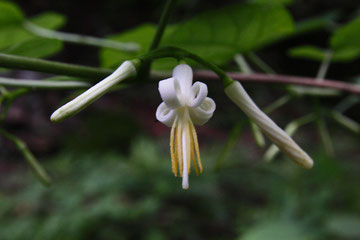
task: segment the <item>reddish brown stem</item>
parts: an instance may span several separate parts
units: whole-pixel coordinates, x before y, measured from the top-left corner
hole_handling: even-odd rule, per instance
[[[227,73],[232,79],[237,80],[243,82],[255,82],[274,83],[291,84],[308,86],[337,89],[349,92],[351,93],[360,94],[360,85],[357,85],[343,82],[334,80],[326,80],[318,81],[314,78],[302,77],[283,75],[263,74],[257,73],[253,74],[231,73]],[[215,73],[208,71],[195,71],[194,78],[199,78],[216,79],[219,77]]]

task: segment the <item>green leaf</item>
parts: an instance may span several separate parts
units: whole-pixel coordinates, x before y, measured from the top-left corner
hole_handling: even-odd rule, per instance
[[[5,25],[11,24],[13,23],[17,23],[22,21],[24,17],[22,12],[16,4],[9,2],[4,1],[0,1],[0,26]]]
[[[29,40],[12,46],[8,48],[3,51],[2,52],[15,55],[33,57],[37,58],[41,58],[49,56],[54,54],[58,52],[62,49],[62,42],[58,40],[47,39],[43,38],[34,38]]]
[[[44,28],[51,29],[55,30],[60,28],[65,25],[66,21],[66,17],[63,15],[53,12],[45,12],[30,19],[30,20],[32,23]]]
[[[134,53],[119,51],[107,48],[102,48],[100,51],[100,58],[101,66],[107,68],[114,68],[120,65],[123,61],[135,58],[146,53],[150,47],[151,43],[156,31],[156,26],[152,24],[144,24],[135,28],[122,33],[118,34],[108,37],[108,39],[117,41],[122,42],[137,42],[140,46],[140,52]],[[164,59],[159,59],[153,62],[153,69],[161,70],[172,69],[177,63],[176,59],[169,58]],[[168,26],[165,32],[165,35],[169,34],[174,28],[173,26]]]
[[[295,31],[294,35],[298,35],[308,33],[314,31],[321,30],[325,30],[333,27],[334,21],[336,21],[339,16],[339,12],[337,11],[331,11],[329,12],[319,16],[317,16],[303,20],[296,22]]]
[[[348,49],[359,50],[360,48],[360,16],[352,21],[343,26],[336,31],[335,31],[330,40],[330,46],[335,50],[344,49]]]
[[[331,233],[343,238],[359,239],[360,237],[360,218],[359,216],[351,215],[335,215],[331,217],[330,217],[326,223],[326,229]]]
[[[138,53],[134,53],[124,52],[106,48],[102,48],[100,51],[100,58],[101,66],[107,68],[112,68],[116,67],[125,60],[132,59],[147,52],[150,46],[153,36],[155,35],[156,29],[155,25],[149,24],[144,24],[125,32],[119,34],[113,35],[107,38],[108,39],[121,42],[135,42],[139,44],[141,48]]]
[[[239,4],[233,5],[217,10],[205,12],[183,23],[178,25],[172,33],[165,37],[162,45],[168,45],[180,47],[197,54],[208,60],[218,63],[223,63],[231,58],[237,53],[241,53],[255,50],[264,46],[292,32],[294,28],[292,18],[286,9],[281,5],[273,5],[250,3],[245,4]]]
[[[24,18],[20,9],[14,4],[6,2],[0,2],[0,51],[3,52],[17,55],[33,57],[46,57],[56,53],[62,49],[62,44],[60,41],[56,40],[45,39],[34,35],[29,32],[23,27]],[[65,22],[65,16],[51,12],[46,12],[30,19],[31,22],[45,28],[54,29],[60,28]],[[5,16],[8,16],[6,21],[3,15],[3,10]],[[3,22],[8,24],[2,24]]]
[[[273,221],[266,221],[258,224],[246,231],[244,235],[238,239],[241,240],[278,240],[282,239],[301,240],[307,240],[312,239],[309,234],[305,233],[301,226],[300,226],[294,222],[290,221],[280,220],[275,220]]]
[[[326,55],[328,50],[316,47],[317,46],[303,45],[305,46],[301,46],[295,47],[290,49],[288,53],[291,57],[308,59],[322,62]],[[360,49],[348,49],[344,48],[346,49],[340,49],[335,51],[332,56],[331,61],[334,62],[339,62],[350,61],[354,59],[360,55]]]
[[[322,61],[324,58],[326,54],[326,51],[327,50],[316,47],[317,46],[303,45],[305,46],[301,46],[295,47],[290,49],[288,53],[291,57],[302,58],[314,60],[318,61]]]
[[[11,25],[4,26],[0,26],[0,50],[19,43],[30,39],[34,37],[29,33],[24,30],[20,25],[15,25],[11,24]]]

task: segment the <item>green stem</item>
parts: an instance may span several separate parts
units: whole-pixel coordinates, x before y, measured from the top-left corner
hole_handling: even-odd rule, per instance
[[[218,171],[222,168],[225,160],[226,159],[236,143],[239,136],[244,125],[245,121],[238,121],[232,129],[226,143],[222,149],[220,154],[216,161],[215,166],[215,170]]]
[[[264,111],[267,115],[268,114],[272,112],[281,107],[287,103],[292,99],[291,95],[287,94],[283,96],[276,100],[264,109]]]
[[[325,122],[325,119],[321,117],[317,121],[317,123],[321,139],[325,149],[325,151],[329,157],[334,155],[334,150],[333,145],[329,131]]]
[[[339,124],[349,130],[355,133],[356,134],[360,134],[360,124],[357,122],[353,120],[348,117],[337,111],[331,111],[329,114],[332,119]]]
[[[346,111],[352,107],[356,104],[360,102],[360,97],[355,95],[349,95],[342,100],[335,106],[335,110],[340,112],[342,113]]]
[[[276,72],[267,64],[260,58],[255,54],[252,52],[251,52],[247,55],[249,58],[249,59],[263,71],[268,74],[276,74]]]
[[[253,72],[253,71],[247,62],[242,54],[236,54],[234,58],[234,59],[240,70],[242,72],[246,74],[252,74]]]
[[[19,97],[29,92],[29,89],[24,88],[20,88],[13,91],[9,92],[8,91],[2,95],[0,101],[0,105],[5,99],[5,103],[3,107],[1,107],[0,122],[0,126],[3,123],[6,117],[8,111],[12,103]]]
[[[92,85],[86,82],[76,81],[59,81],[37,80],[26,80],[7,78],[0,77],[0,85],[2,86],[15,87],[20,87],[38,89],[51,89],[55,90],[62,89],[78,89],[87,88],[91,86]]]
[[[223,70],[214,64],[211,63],[194,54],[182,49],[174,47],[165,47],[150,52],[143,56],[142,56],[138,58],[142,61],[147,61],[150,59],[155,59],[169,57],[177,58],[178,60],[182,60],[187,58],[193,60],[197,62],[216,73],[221,80],[223,80],[224,86],[226,87],[232,83],[234,82]]]
[[[109,75],[113,72],[112,70],[85,66],[64,63],[33,58],[12,55],[0,53],[0,67],[19,69],[29,70],[55,74],[71,76],[87,78],[92,79],[100,79],[104,78]]]
[[[164,8],[161,15],[157,30],[151,44],[149,49],[148,52],[150,52],[158,48],[160,43],[170,16],[171,11],[175,5],[177,1],[178,0],[167,0]],[[153,59],[146,59],[148,60],[142,62],[141,66],[138,72],[138,79],[143,80],[149,79],[151,64]]]
[[[149,51],[151,51],[157,49],[160,43],[162,37],[164,33],[164,31],[169,19],[171,11],[176,4],[177,2],[177,0],[167,0],[163,11],[162,12],[157,30],[152,42],[151,47],[150,45]]]
[[[319,99],[315,97],[314,101],[315,111],[314,111],[316,114],[316,122],[320,137],[322,143],[326,154],[329,156],[333,156],[334,154],[334,150],[333,145],[328,128],[327,128],[325,120],[323,115],[324,115],[319,103]]]
[[[136,43],[132,42],[119,42],[111,40],[93,37],[91,36],[87,36],[71,33],[67,33],[46,29],[32,23],[28,21],[23,23],[24,28],[33,34],[42,37],[46,38],[59,40],[72,43],[92,46],[99,47],[111,48],[117,50],[128,52],[138,52],[140,49],[140,45]]]
[[[249,120],[250,121],[250,125],[252,133],[254,137],[256,144],[261,148],[263,148],[265,145],[265,138],[261,130],[253,121]]]
[[[304,116],[292,121],[288,124],[286,125],[285,129],[284,129],[287,134],[292,137],[300,127],[314,120],[314,114],[309,114],[305,116]],[[264,160],[267,162],[269,162],[273,160],[279,152],[281,150],[274,144],[272,144],[267,150],[264,154]]]
[[[31,167],[34,172],[41,182],[46,185],[50,185],[51,183],[51,179],[45,170],[30,151],[27,146],[22,140],[11,134],[3,129],[0,129],[0,134],[14,143],[17,148]]]
[[[326,51],[324,58],[319,68],[318,72],[316,76],[316,80],[319,81],[323,81],[327,73],[331,62],[331,57],[332,59],[333,54],[331,50],[327,50],[329,51]]]

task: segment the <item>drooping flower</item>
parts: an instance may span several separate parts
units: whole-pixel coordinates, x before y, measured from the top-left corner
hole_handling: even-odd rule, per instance
[[[172,166],[172,170],[175,176],[181,175],[182,179],[182,188],[186,190],[189,186],[188,176],[190,172],[190,165],[193,164],[196,174],[202,173],[203,169],[201,161],[197,136],[194,125],[202,125],[208,121],[212,116],[216,106],[215,102],[211,98],[207,97],[208,92],[207,85],[201,82],[196,82],[192,85],[193,79],[193,73],[191,67],[186,64],[180,64],[174,68],[172,77],[159,82],[159,91],[163,101],[156,110],[156,118],[167,126],[171,127],[170,140],[170,149]]]

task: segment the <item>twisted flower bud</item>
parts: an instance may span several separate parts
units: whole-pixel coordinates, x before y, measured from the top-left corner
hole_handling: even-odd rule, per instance
[[[284,152],[289,158],[293,160],[298,164],[303,167],[309,169],[313,167],[313,161],[308,154],[301,149],[288,134],[275,124],[266,114],[262,112],[248,95],[245,90],[239,82],[235,81],[228,85],[225,89],[226,94],[254,123],[258,125],[265,135],[270,138],[273,143],[278,146],[280,150]]]

